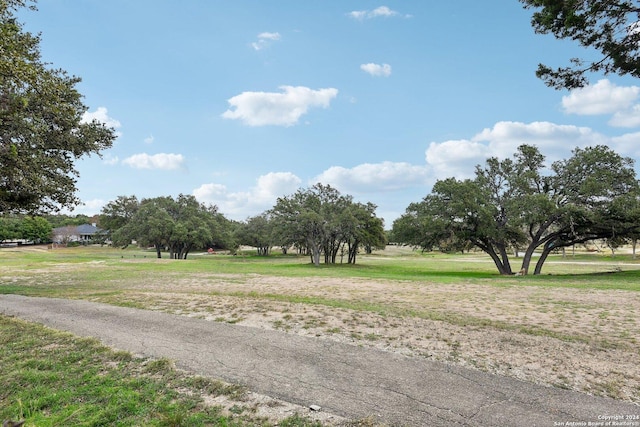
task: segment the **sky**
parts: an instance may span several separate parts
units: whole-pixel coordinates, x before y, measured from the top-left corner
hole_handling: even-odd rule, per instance
[[[533,33],[530,13],[516,0],[385,1],[355,0],[302,1],[298,0],[38,0],[38,11],[21,11],[19,16],[28,31],[41,34],[42,59],[83,79],[78,87],[88,108],[85,120],[97,119],[116,129],[118,136],[111,149],[77,161],[79,198],[84,202],[70,214],[96,214],[119,195],[146,198],[192,194],[202,203],[215,205],[227,218],[241,221],[272,208],[277,200],[318,183],[328,184],[361,203],[374,203],[388,230],[410,203],[421,201],[438,179],[473,177],[474,167],[490,157],[510,158],[522,143],[537,145],[549,163],[569,157],[574,148],[603,144],[638,161],[640,154],[640,82],[628,77],[591,75],[591,85],[575,91],[554,91],[534,76],[538,63],[564,67],[570,57],[595,55],[572,43]]]

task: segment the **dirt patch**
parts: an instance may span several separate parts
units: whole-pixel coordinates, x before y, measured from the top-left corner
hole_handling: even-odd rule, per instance
[[[527,286],[498,287],[487,285],[466,285],[356,279],[267,277],[255,275],[224,275],[206,274],[140,283],[117,297],[117,301],[147,308],[216,321],[233,323],[367,346],[415,357],[424,357],[550,386],[558,387],[640,403],[640,354],[637,341],[640,336],[640,295],[634,292],[546,288]],[[108,297],[95,297],[95,301],[112,302]]]

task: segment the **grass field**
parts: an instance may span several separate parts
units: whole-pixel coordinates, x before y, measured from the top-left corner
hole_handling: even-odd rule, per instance
[[[358,259],[358,264],[313,267],[307,257],[285,256],[257,257],[246,254],[237,256],[194,254],[187,260],[156,259],[153,252],[95,247],[58,249],[26,248],[0,248],[0,293],[80,299],[149,309],[341,341],[456,364],[537,383],[640,403],[640,262],[626,255],[581,254],[551,257],[540,276],[500,277],[488,257],[478,253],[459,255],[424,254],[395,246]],[[110,412],[128,414],[121,425],[269,425],[276,422],[233,394],[225,408],[210,403],[202,389],[192,385],[216,380],[194,379],[172,368],[170,361],[145,361],[101,348],[97,343],[71,337],[1,316],[0,363],[11,368],[0,371],[0,418],[25,417],[34,425],[59,425],[67,416],[96,426],[90,408],[112,393],[111,387],[123,387],[133,398],[112,404],[126,406],[119,409],[103,405],[107,420]],[[77,383],[71,380],[78,376],[63,361],[66,353],[95,370],[95,376]],[[277,425],[319,425],[314,421],[292,415]],[[84,385],[94,390],[95,402],[81,397]],[[31,375],[51,386],[29,387]],[[156,396],[155,388],[169,383],[167,395]],[[232,385],[216,386],[215,394],[234,389]],[[51,397],[61,387],[69,391],[69,396]],[[154,363],[163,366],[162,373],[148,371]]]

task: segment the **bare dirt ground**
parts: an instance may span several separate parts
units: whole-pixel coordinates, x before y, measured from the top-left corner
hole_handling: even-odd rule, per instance
[[[640,353],[637,339],[640,335],[640,295],[634,292],[544,288],[523,286],[513,287],[444,284],[436,285],[408,282],[323,278],[296,278],[206,274],[147,283],[125,293],[125,301],[142,307],[211,320],[233,323],[367,346],[411,356],[428,358],[546,385],[615,398],[640,404]],[[341,308],[316,303],[321,298],[346,301],[367,306],[371,310]],[[276,295],[307,297],[304,303],[281,301]],[[108,297],[96,297],[95,301],[110,302]]]

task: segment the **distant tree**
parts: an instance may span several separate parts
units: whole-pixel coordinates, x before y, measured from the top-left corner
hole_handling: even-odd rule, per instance
[[[126,198],[121,197],[117,200],[109,203],[103,212],[103,218],[107,218],[107,223],[114,224],[124,224],[112,231],[111,238],[114,245],[126,247],[134,240],[142,247],[154,247],[158,258],[161,258],[163,250],[168,249],[170,258],[175,259],[186,259],[189,253],[196,248],[204,248],[208,246],[215,246],[226,248],[234,247],[234,242],[231,236],[231,223],[218,213],[216,206],[207,206],[198,202],[194,196],[180,194],[176,199],[169,197],[159,197],[142,200],[136,209],[134,197]],[[123,211],[135,212],[127,219]]]
[[[324,262],[328,264],[336,263],[337,256],[345,247],[349,255],[348,261],[355,264],[357,250],[361,245],[380,246],[384,240],[383,221],[375,217],[375,204],[362,205],[354,203],[351,196],[343,196],[334,188],[328,185],[317,184],[307,189],[301,189],[291,196],[279,198],[269,214],[273,221],[275,238],[281,245],[302,247],[309,255],[313,264],[319,265],[322,253],[324,256]]]
[[[544,262],[553,251],[594,240],[628,237],[638,229],[633,216],[633,210],[623,207],[631,200],[636,200],[639,192],[632,159],[623,157],[604,146],[576,149],[569,159],[552,163],[550,174],[544,175],[544,158],[534,146],[522,145],[512,159],[499,160],[495,158],[488,159],[484,168],[477,165],[475,178],[462,181],[450,178],[436,182],[431,193],[420,202],[410,204],[405,214],[394,222],[394,235],[399,241],[426,249],[457,250],[472,245],[487,253],[493,260],[500,274],[513,274],[509,251],[515,247],[525,247],[521,270],[528,272],[535,250],[541,251],[533,274],[540,274]]]
[[[541,63],[536,73],[548,86],[558,89],[570,89],[584,86],[588,83],[587,74],[597,72],[608,74],[629,75],[640,78],[640,2],[633,0],[520,0],[526,8],[535,10],[531,23],[536,33],[545,34],[553,34],[556,38],[574,40],[584,47],[596,50],[601,55],[592,61],[573,57],[570,61],[572,65],[555,69]]]
[[[263,214],[249,218],[246,222],[239,225],[235,232],[235,237],[239,244],[255,247],[257,250],[258,255],[265,256],[269,255],[272,246],[274,241],[273,234],[273,226],[270,222],[268,214],[264,213]]]
[[[0,242],[13,241],[21,238],[20,228],[21,224],[21,220],[14,216],[0,216]]]
[[[275,232],[279,241],[289,246],[298,245],[307,248],[312,262],[316,266],[320,264],[320,257],[325,237],[325,221],[320,212],[322,203],[319,192],[323,191],[323,187],[318,184],[310,189],[304,190],[300,189],[294,195],[278,198],[276,204],[269,213],[273,217]]]
[[[344,222],[342,231],[344,238],[343,246],[346,248],[346,252],[348,256],[347,262],[351,264],[355,264],[357,255],[360,248],[364,249],[365,253],[371,254],[374,249],[384,249],[387,242],[383,219],[376,217],[375,212],[377,206],[371,203],[364,204],[358,203],[351,203],[341,216]]]
[[[83,121],[83,115],[87,110],[76,87],[81,79],[69,76],[62,70],[49,68],[41,59],[39,46],[40,38],[24,31],[22,25],[16,21],[15,13],[29,4],[29,0],[1,0],[0,8],[0,213],[15,212],[39,212],[58,211],[62,206],[71,208],[79,203],[76,195],[76,179],[79,175],[74,166],[74,161],[86,155],[97,154],[111,146],[115,137],[114,130],[95,120],[89,123]]]
[[[67,226],[77,226],[85,224],[91,224],[95,222],[93,218],[83,214],[71,215],[62,214],[58,213],[59,214],[47,214],[42,216],[51,224],[53,228],[57,228]]]
[[[53,229],[51,225],[45,218],[41,217],[26,216],[21,220],[20,232],[21,238],[38,244],[44,242],[51,242],[52,234]]]
[[[98,223],[99,223],[100,227],[106,230],[116,230],[127,224],[135,214],[140,207],[140,203],[135,195],[130,196],[118,196],[116,200],[109,202],[102,208]]]
[[[118,246],[127,247],[134,239],[140,247],[154,247],[158,258],[162,258],[162,252],[167,245],[168,237],[173,226],[172,219],[163,207],[158,198],[145,200],[130,220],[125,223],[122,227],[112,230],[111,235],[112,244]]]

